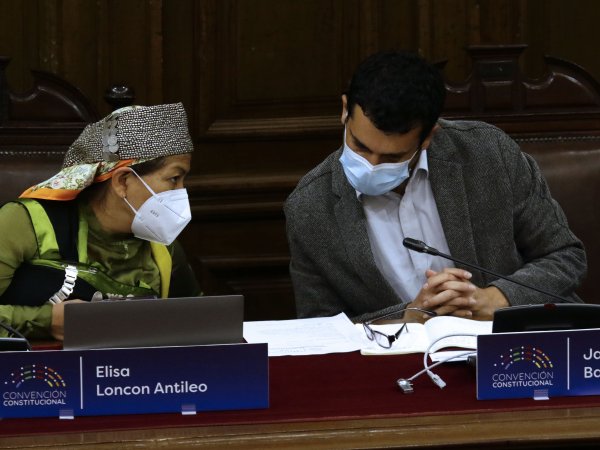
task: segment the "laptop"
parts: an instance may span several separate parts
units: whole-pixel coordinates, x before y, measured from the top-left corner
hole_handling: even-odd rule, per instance
[[[66,304],[64,310],[64,335],[63,350],[141,347],[177,346],[238,343],[243,342],[243,321],[244,299],[242,295],[225,295],[219,296],[185,297],[180,298],[111,300],[92,302]]]

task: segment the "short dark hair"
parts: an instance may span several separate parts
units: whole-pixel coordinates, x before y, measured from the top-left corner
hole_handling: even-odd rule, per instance
[[[421,141],[425,139],[432,129],[442,112],[446,93],[443,78],[439,70],[416,54],[398,51],[386,51],[373,54],[360,63],[353,75],[346,93],[347,99],[348,116],[351,117],[356,103],[360,106],[366,116],[379,130],[388,133],[406,133],[417,127],[422,126]]]

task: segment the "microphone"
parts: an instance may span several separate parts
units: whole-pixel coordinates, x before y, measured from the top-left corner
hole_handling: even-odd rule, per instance
[[[410,250],[418,252],[442,257],[460,264],[503,279],[554,298],[559,300],[562,302],[571,303],[574,301],[558,295],[519,281],[517,281],[495,272],[484,268],[478,265],[466,262],[443,253],[419,240],[411,238],[405,238],[403,241],[403,245]]]

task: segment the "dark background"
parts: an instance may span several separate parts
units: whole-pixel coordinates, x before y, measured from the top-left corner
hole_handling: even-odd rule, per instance
[[[466,46],[484,44],[528,44],[520,62],[525,75],[533,79],[545,76],[544,54],[575,62],[600,80],[600,61],[597,50],[600,34],[600,2],[591,0],[130,0],[0,0],[0,54],[13,58],[6,72],[10,88],[25,93],[32,85],[31,68],[56,73],[80,89],[103,117],[110,110],[103,97],[108,85],[125,84],[135,88],[136,103],[145,105],[182,101],[187,109],[196,149],[188,184],[194,219],[181,236],[191,262],[206,294],[243,293],[246,297],[246,319],[278,319],[294,317],[293,298],[288,273],[288,252],[281,204],[301,176],[340,145],[342,129],[339,121],[340,97],[357,62],[376,50],[393,48],[413,50],[432,61],[448,60],[444,73],[450,81],[462,82],[470,71],[470,60],[465,51]]]

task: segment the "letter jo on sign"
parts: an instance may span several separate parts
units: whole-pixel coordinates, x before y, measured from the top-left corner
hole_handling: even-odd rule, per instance
[[[509,333],[498,333],[478,336],[477,365],[477,399],[567,396],[594,395],[600,394],[600,350],[589,346],[589,342],[600,342],[600,329],[584,329],[579,330]]]

